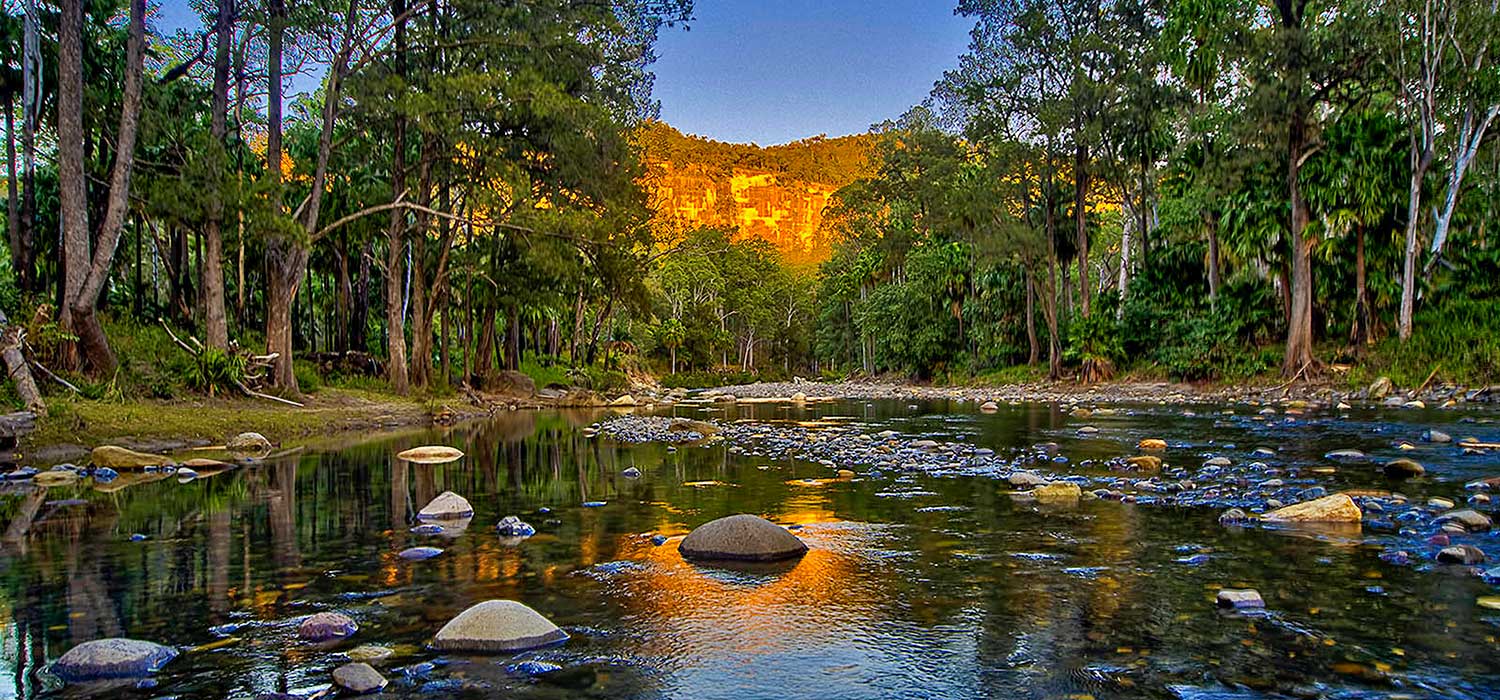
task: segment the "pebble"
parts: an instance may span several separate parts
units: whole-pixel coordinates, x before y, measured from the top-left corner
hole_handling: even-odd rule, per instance
[[[505,516],[497,525],[497,531],[500,536],[505,537],[518,537],[522,538],[534,535],[536,531],[534,527],[523,521],[517,516]]]
[[[355,694],[366,694],[378,692],[387,685],[387,680],[369,664],[361,662],[357,662],[338,667],[333,673],[333,680],[336,685],[345,690]]]

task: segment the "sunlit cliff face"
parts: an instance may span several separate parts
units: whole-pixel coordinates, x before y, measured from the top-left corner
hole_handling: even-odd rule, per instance
[[[782,175],[737,170],[727,178],[716,176],[705,169],[694,166],[681,167],[663,163],[652,166],[653,198],[657,215],[685,227],[712,227],[737,228],[741,235],[760,238],[772,243],[785,258],[794,262],[819,262],[829,257],[829,242],[820,235],[823,213],[836,189],[830,185],[802,181]]]

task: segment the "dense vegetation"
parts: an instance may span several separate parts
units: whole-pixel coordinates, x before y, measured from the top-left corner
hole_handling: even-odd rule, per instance
[[[842,189],[832,225],[844,240],[822,272],[817,353],[837,366],[960,377],[1045,358],[1051,375],[1103,379],[1122,367],[1183,378],[1240,377],[1278,368],[1288,377],[1313,375],[1330,362],[1365,360],[1415,383],[1440,365],[1443,376],[1466,381],[1492,381],[1500,372],[1500,252],[1493,232],[1500,206],[1500,147],[1494,123],[1500,106],[1500,13],[1493,2],[1383,0],[1375,3],[1288,0],[1249,4],[1175,0],[963,0],[958,12],[976,19],[970,50],[937,85],[930,101],[884,127],[877,175]]]
[[[482,383],[502,369],[523,370],[542,381],[617,387],[633,369],[652,369],[674,385],[815,371],[963,378],[1028,364],[1094,381],[1125,371],[1185,378],[1236,378],[1278,369],[1292,378],[1355,360],[1414,382],[1440,364],[1444,378],[1491,381],[1500,365],[1500,260],[1493,231],[1499,205],[1500,15],[1493,0],[1271,1],[1247,5],[1200,0],[962,0],[957,12],[975,20],[970,49],[921,106],[857,139],[815,139],[765,149],[684,138],[657,121],[650,69],[657,32],[690,19],[688,0],[490,2],[486,0],[214,0],[197,4],[203,26],[166,35],[150,25],[144,0],[5,2],[0,75],[8,156],[7,253],[0,261],[0,309],[26,328],[31,356],[95,396],[230,390],[267,362],[266,385],[289,397],[324,381],[304,360],[365,353],[382,380],[390,390]],[[726,230],[679,230],[651,215],[648,160],[759,170],[843,186],[824,220],[835,253],[818,271],[788,267],[767,243]],[[158,320],[204,347],[187,355]]]

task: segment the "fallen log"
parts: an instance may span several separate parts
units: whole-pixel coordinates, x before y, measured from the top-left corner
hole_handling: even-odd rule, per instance
[[[10,378],[15,384],[17,393],[30,411],[39,417],[45,417],[47,413],[46,405],[42,398],[22,351],[25,338],[24,328],[17,326],[10,326],[4,314],[0,311],[0,358],[3,362]]]

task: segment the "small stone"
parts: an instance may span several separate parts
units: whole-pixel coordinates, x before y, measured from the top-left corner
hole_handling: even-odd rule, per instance
[[[57,471],[51,471],[41,472],[35,475],[32,480],[35,485],[42,487],[53,487],[66,486],[75,484],[79,481],[79,477],[76,472],[69,470],[61,470]]]
[[[698,526],[683,539],[678,548],[684,557],[691,560],[776,561],[800,557],[807,552],[807,545],[785,529],[755,515],[739,514],[720,518]]]
[[[1475,565],[1484,563],[1486,559],[1484,552],[1477,547],[1470,545],[1458,545],[1444,548],[1436,556],[1437,561],[1441,563],[1468,565]]]
[[[1382,468],[1383,473],[1389,478],[1402,479],[1420,476],[1425,473],[1425,468],[1419,463],[1413,460],[1402,458],[1398,458],[1385,463]]]
[[[1379,400],[1385,398],[1392,390],[1393,384],[1390,378],[1383,376],[1376,379],[1370,386],[1367,391],[1369,398],[1373,400]]]
[[[1223,589],[1218,592],[1216,599],[1217,605],[1222,608],[1243,609],[1253,609],[1264,608],[1265,604],[1258,591],[1251,589]]]
[[[497,526],[497,532],[502,537],[518,537],[520,538],[529,537],[535,534],[535,528],[529,524],[523,521],[517,516],[504,516]]]
[[[1221,456],[1216,456],[1205,461],[1204,466],[1227,467],[1232,465],[1232,462],[1229,458]]]
[[[1100,431],[1097,427],[1093,426],[1083,426],[1078,428],[1077,432],[1082,435],[1089,435],[1096,434]]]
[[[1412,409],[1423,409],[1427,407],[1424,402],[1420,400],[1411,400],[1402,404],[1402,407]]]
[[[789,400],[795,404],[805,404],[808,399],[807,395],[800,391],[793,393]]]
[[[569,635],[539,613],[524,604],[509,600],[490,600],[472,606],[448,622],[437,634],[432,644],[433,648],[443,651],[516,652],[563,642]]]
[[[387,681],[380,673],[367,663],[357,662],[338,667],[333,673],[334,683],[343,689],[355,694],[366,694],[378,692],[386,686]]]
[[[51,665],[50,671],[64,682],[75,683],[109,679],[144,677],[157,671],[179,654],[175,649],[148,641],[120,638],[108,638],[85,642],[72,648]]]
[[[1451,442],[1452,438],[1448,433],[1433,429],[1424,431],[1422,438],[1426,441],[1436,443],[1446,443]]]
[[[531,677],[539,676],[554,672],[562,669],[562,666],[554,663],[534,660],[527,660],[506,667],[507,672],[513,675]]]
[[[634,479],[640,478],[641,474],[640,470],[635,467],[629,467],[621,471],[621,476],[625,478]]]
[[[419,546],[406,549],[398,553],[399,557],[406,560],[417,561],[429,559],[433,558],[442,554],[444,550],[440,548],[425,546]]]
[[[418,512],[418,518],[425,520],[437,520],[458,519],[472,517],[474,510],[470,503],[462,497],[450,491],[445,491]]]
[[[635,398],[629,394],[624,394],[611,401],[608,405],[616,407],[633,407],[637,405],[637,402]]]
[[[1434,520],[1436,524],[1454,523],[1460,526],[1467,532],[1481,532],[1488,531],[1492,525],[1491,518],[1471,509],[1464,509],[1445,513]]]
[[[1427,500],[1427,505],[1431,507],[1446,510],[1454,508],[1456,504],[1451,500],[1439,497],[1434,497]]]
[[[1238,508],[1232,508],[1219,515],[1219,524],[1224,525],[1236,526],[1249,523],[1253,520],[1246,512]]]
[[[254,432],[243,432],[226,441],[225,448],[228,452],[242,453],[267,453],[273,448],[272,444],[264,435]]]
[[[357,631],[358,625],[354,620],[340,613],[330,612],[320,612],[307,617],[299,624],[297,633],[299,637],[305,640],[317,642],[326,642],[349,637]]]
[[[999,405],[993,401],[987,401],[980,405],[980,411],[987,413],[993,413],[999,411]]]
[[[1021,488],[1040,485],[1047,481],[1035,473],[1022,471],[1013,473],[1007,477],[1007,481],[1011,486]]]
[[[1331,460],[1345,462],[1363,462],[1368,460],[1368,456],[1364,453],[1358,450],[1350,449],[1342,449],[1326,453],[1324,457]]]
[[[1148,450],[1157,451],[1167,449],[1167,444],[1165,440],[1153,438],[1139,440],[1137,447],[1141,450]]]
[[[1160,469],[1162,462],[1161,458],[1153,455],[1138,455],[1126,459],[1126,464],[1138,470],[1147,471],[1154,471]]]
[[[371,664],[378,663],[392,656],[395,652],[390,648],[377,645],[367,645],[358,646],[346,652],[346,655],[351,661]]]
[[[1265,514],[1262,519],[1269,522],[1292,523],[1338,522],[1357,523],[1362,521],[1362,513],[1351,497],[1345,494],[1332,495],[1280,508]]]

